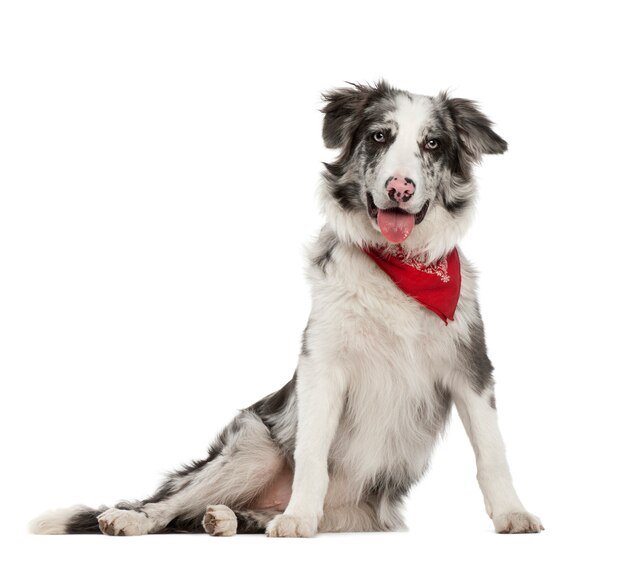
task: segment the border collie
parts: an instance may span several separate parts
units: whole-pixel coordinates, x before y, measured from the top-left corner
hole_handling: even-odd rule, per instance
[[[470,222],[477,188],[471,170],[484,154],[502,154],[508,146],[474,102],[442,94],[432,97],[397,90],[383,81],[373,85],[351,84],[324,94],[323,140],[328,148],[340,150],[335,161],[325,165],[321,194],[326,223],[309,251],[308,274],[312,288],[312,310],[304,333],[296,373],[282,389],[261,399],[235,416],[211,445],[207,457],[171,474],[152,497],[96,509],[81,506],[50,512],[32,522],[32,531],[39,534],[100,533],[119,536],[171,532],[204,532],[217,536],[263,532],[272,537],[309,537],[319,532],[386,531],[404,528],[400,507],[410,487],[424,475],[434,446],[445,425],[454,402],[476,454],[478,484],[497,533],[536,533],[543,529],[540,519],[526,511],[513,486],[497,421],[491,362],[488,358],[477,297],[475,271],[457,246]]]

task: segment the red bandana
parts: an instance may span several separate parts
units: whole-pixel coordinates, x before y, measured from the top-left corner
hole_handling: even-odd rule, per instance
[[[363,249],[404,293],[435,313],[447,324],[449,320],[453,320],[460,293],[461,283],[460,260],[456,248],[447,256],[432,264],[425,264],[417,258],[406,255],[401,246],[397,245],[393,247],[370,247]]]

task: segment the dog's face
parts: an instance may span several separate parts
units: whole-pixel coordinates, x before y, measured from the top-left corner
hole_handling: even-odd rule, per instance
[[[325,178],[329,194],[342,212],[350,217],[353,226],[358,225],[361,239],[368,241],[367,228],[371,231],[369,239],[374,240],[382,235],[387,242],[417,246],[434,237],[438,227],[449,231],[453,223],[461,224],[473,201],[475,193],[471,172],[472,165],[484,154],[505,152],[508,144],[491,129],[491,123],[470,100],[449,98],[445,93],[434,97],[415,95],[395,89],[382,82],[372,87],[359,85],[333,91],[325,95],[323,137],[327,147],[342,149],[335,163],[326,164]]]

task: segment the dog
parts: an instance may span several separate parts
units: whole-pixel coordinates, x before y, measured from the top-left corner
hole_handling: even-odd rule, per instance
[[[526,511],[514,489],[497,420],[493,378],[477,296],[475,271],[457,246],[470,223],[477,190],[471,169],[486,154],[502,154],[508,145],[492,128],[493,124],[473,101],[452,97],[444,92],[434,96],[416,95],[381,82],[349,85],[323,94],[323,139],[327,148],[340,150],[334,163],[325,163],[321,193],[326,222],[308,252],[308,275],[312,289],[312,309],[303,337],[296,373],[284,387],[241,411],[210,446],[207,457],[170,474],[154,495],[144,500],[95,509],[82,506],[50,512],[33,521],[31,531],[41,534],[101,533],[120,536],[170,532],[204,532],[219,536],[264,532],[271,537],[309,537],[321,532],[387,531],[404,529],[400,506],[410,487],[424,475],[434,446],[446,424],[454,402],[475,451],[479,482],[487,511],[498,533],[536,533],[544,529],[539,518]]]

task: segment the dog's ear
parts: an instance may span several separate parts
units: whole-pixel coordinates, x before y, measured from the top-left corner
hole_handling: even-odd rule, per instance
[[[476,102],[461,98],[448,98],[443,92],[440,97],[449,110],[461,147],[471,161],[478,162],[483,154],[501,154],[507,150],[507,142],[492,130],[493,123],[478,109]]]
[[[325,93],[321,96],[326,106],[321,110],[324,115],[322,136],[326,147],[331,149],[344,147],[348,144],[361,120],[365,109],[376,94],[384,90],[389,90],[389,85],[382,81],[373,86],[349,83],[351,87],[338,88]]]

